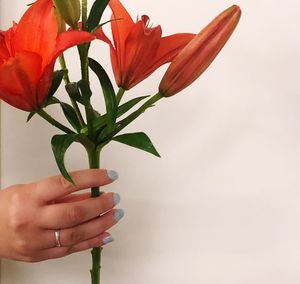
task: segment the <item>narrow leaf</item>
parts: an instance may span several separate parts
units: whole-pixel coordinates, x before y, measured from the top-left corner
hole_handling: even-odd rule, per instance
[[[85,101],[89,101],[91,96],[92,96],[92,92],[90,88],[89,82],[86,80],[81,80],[78,82],[78,86],[81,92],[82,97]]]
[[[53,96],[53,97],[50,98],[47,102],[47,106],[60,103],[60,100],[57,98]]]
[[[74,129],[78,132],[80,132],[81,128],[81,126],[80,121],[79,121],[75,111],[73,108],[73,107],[66,103],[62,103],[62,101],[60,104],[64,113],[65,116]]]
[[[119,107],[118,106],[117,117],[123,116],[122,115],[124,114],[141,101],[150,96],[143,96],[141,97],[135,98],[125,103]],[[107,114],[101,116],[99,113],[98,116],[96,111],[93,112],[96,112],[96,116],[93,122],[93,129],[96,134],[102,127],[106,125]],[[82,134],[88,133],[87,132],[87,128],[82,130]]]
[[[68,71],[65,69],[61,70],[59,70],[54,72],[52,82],[52,84],[47,97],[48,99],[52,97],[55,93],[59,87],[63,79],[63,78]]]
[[[108,130],[111,131],[113,130],[116,121],[117,115],[117,104],[115,92],[112,84],[106,72],[100,64],[96,61],[90,58],[89,59],[89,65],[90,67],[97,76],[101,84],[104,96],[107,114],[107,120]]]
[[[65,179],[69,181],[73,184],[75,185],[75,184],[68,172],[67,172],[64,161],[65,154],[67,150],[73,142],[76,142],[78,135],[76,134],[66,134],[64,135],[56,135],[52,137],[51,144],[55,159],[58,167],[61,173]]]
[[[31,119],[36,113],[35,111],[31,112],[30,112],[28,116],[27,117],[26,123],[27,121],[28,123]]]
[[[140,96],[142,97],[138,97],[131,100],[125,103],[118,107],[118,110],[117,117],[119,117],[126,113],[128,111],[141,101],[150,96]]]
[[[49,98],[48,98],[45,104],[44,103],[44,108],[50,105],[56,104],[61,102],[57,98],[53,96]],[[27,117],[26,123],[27,122],[29,122],[36,113],[35,111],[31,112],[30,112],[28,116]]]
[[[132,133],[124,134],[114,137],[112,140],[122,143],[127,145],[150,153],[158,157],[160,157],[159,153],[157,151],[152,143],[150,139],[145,133],[141,132],[136,132],[138,133]]]
[[[96,0],[92,6],[87,22],[89,32],[93,31],[99,24],[104,11],[107,6],[109,2],[109,0]]]

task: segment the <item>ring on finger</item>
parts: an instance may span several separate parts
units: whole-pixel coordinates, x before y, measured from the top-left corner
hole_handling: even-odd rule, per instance
[[[60,229],[54,232],[55,238],[55,247],[61,247],[62,246],[60,240],[60,232],[61,230]]]

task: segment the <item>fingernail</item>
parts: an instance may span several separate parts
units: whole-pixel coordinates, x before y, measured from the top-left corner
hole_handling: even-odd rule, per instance
[[[117,209],[114,214],[115,220],[118,222],[124,215],[124,210],[122,209]]]
[[[110,179],[114,181],[115,180],[117,180],[119,176],[117,172],[113,170],[107,170],[107,174]]]
[[[114,241],[114,238],[110,235],[108,236],[104,238],[103,238],[102,242],[104,243],[102,244],[107,244]]]
[[[113,199],[114,205],[115,205],[119,204],[120,200],[120,194],[116,193],[113,194]]]

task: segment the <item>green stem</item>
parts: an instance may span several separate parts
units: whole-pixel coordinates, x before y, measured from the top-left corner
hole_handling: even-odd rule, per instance
[[[37,113],[48,122],[52,125],[56,127],[64,132],[68,134],[74,134],[74,132],[65,126],[63,125],[52,117],[42,109],[40,109]]]
[[[88,56],[89,44],[87,43],[88,44],[83,44],[78,46],[78,50],[80,58],[81,66],[81,71],[82,79],[87,81],[89,80],[88,65]]]
[[[116,101],[117,101],[117,105],[119,105],[123,96],[125,92],[125,89],[121,87],[120,87],[117,94]]]
[[[60,65],[63,70],[67,70],[67,68],[65,58],[63,54],[62,53],[59,57],[59,59]],[[65,83],[66,84],[70,83],[70,81],[68,73],[66,73],[63,78]]]
[[[79,46],[78,45],[78,49],[80,57],[81,65],[82,79],[88,81],[89,77],[88,72],[88,52],[90,44],[88,43],[86,43]],[[87,23],[88,5],[87,0],[83,0],[81,1],[82,5],[81,7],[82,13],[82,30],[85,31],[87,30]]]
[[[70,97],[70,100],[73,107],[75,111],[77,117],[80,123],[81,127],[84,127],[85,125],[85,123],[82,116],[78,105],[76,101]],[[67,68],[65,58],[63,54],[62,53],[59,57],[59,61],[62,69],[67,70]],[[66,85],[70,83],[70,81],[68,73],[66,73],[63,78]]]
[[[96,247],[98,248],[93,248],[91,252],[92,256],[92,269],[90,270],[91,276],[91,283],[94,284],[100,284],[101,257],[102,247]],[[97,149],[93,144],[93,147],[88,147],[86,148],[88,155],[89,163],[89,167],[92,169],[98,169],[100,166],[100,155],[101,149]],[[92,197],[96,197],[102,194],[99,187],[94,187],[92,188],[91,189],[91,195]]]
[[[82,12],[82,30],[85,31],[87,30],[87,13],[88,7],[87,7],[88,5],[87,0],[82,0],[82,10],[81,8]]]

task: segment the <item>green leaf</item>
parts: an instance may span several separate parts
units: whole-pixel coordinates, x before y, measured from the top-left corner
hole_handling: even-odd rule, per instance
[[[60,103],[60,100],[53,96],[51,98],[47,99],[46,103],[44,104],[44,108],[50,105],[56,104]],[[31,112],[30,112],[27,118],[27,121],[25,122],[29,122],[31,119],[36,113],[35,111]]]
[[[117,115],[117,104],[115,92],[112,84],[107,74],[101,65],[96,61],[90,58],[89,59],[89,65],[90,67],[97,76],[101,84],[104,96],[107,114],[107,121],[108,131],[112,131],[114,127],[116,121]]]
[[[80,132],[81,128],[81,126],[80,121],[79,121],[75,111],[73,108],[73,107],[66,103],[60,102],[60,104],[64,113],[65,116],[74,129],[78,132]]]
[[[47,97],[49,99],[53,96],[59,87],[63,79],[63,77],[69,72],[65,69],[61,70],[59,70],[54,72],[52,82],[52,84]]]
[[[109,2],[109,0],[96,0],[92,6],[87,22],[89,32],[93,31],[99,24],[104,11],[107,6]]]
[[[145,133],[141,132],[136,132],[138,133],[132,133],[124,134],[114,137],[112,140],[125,144],[132,147],[137,148],[150,153],[158,157],[160,157],[159,153],[157,151],[153,145],[150,139]]]
[[[132,108],[141,101],[150,96],[140,96],[142,97],[138,97],[131,100],[125,103],[120,106],[119,105],[117,116],[118,117],[122,116],[124,114]]]
[[[61,173],[65,179],[69,181],[73,184],[75,185],[75,184],[65,167],[64,159],[66,151],[70,146],[73,143],[77,141],[78,135],[76,134],[66,134],[62,135],[56,135],[52,137],[51,144],[55,159],[58,167]]]
[[[90,88],[89,82],[86,80],[81,80],[78,82],[78,86],[81,92],[82,98],[85,100],[83,101],[89,102],[90,100],[91,95],[92,97],[92,92]]]
[[[119,107],[118,106],[117,117],[118,117],[122,116],[124,114],[128,111],[138,103],[149,96],[144,96],[136,98],[135,98],[125,103]],[[93,129],[95,132],[99,131],[102,127],[106,125],[107,114],[101,116],[99,113],[98,116],[96,110],[96,116],[93,122]],[[87,133],[87,128],[82,130],[82,133]]]
[[[28,123],[31,119],[36,113],[35,111],[31,112],[30,112],[28,116],[27,117],[26,123],[27,121]]]
[[[53,96],[53,97],[50,98],[47,103],[47,106],[60,103],[60,100],[57,98]]]

